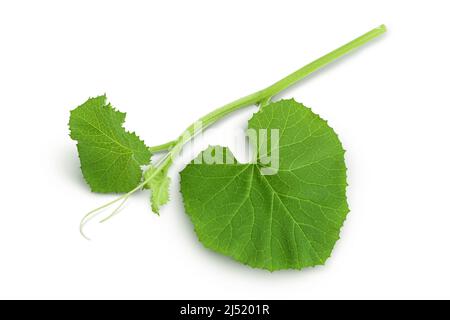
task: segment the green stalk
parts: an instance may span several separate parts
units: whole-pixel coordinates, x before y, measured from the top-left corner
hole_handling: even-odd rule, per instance
[[[378,37],[386,32],[386,27],[382,25],[374,29],[348,43],[333,51],[310,63],[279,81],[263,90],[259,91],[237,100],[219,108],[203,117],[199,120],[202,124],[200,132],[229,114],[239,109],[258,104],[264,101],[270,100],[274,96],[294,85],[311,74],[333,62],[345,55]],[[180,149],[180,144],[185,144],[187,141],[181,137],[186,136],[194,137],[199,132],[195,132],[195,124],[191,125],[177,141],[175,146],[172,141],[168,144],[176,149]]]
[[[164,144],[151,147],[148,148],[151,153],[153,154],[158,153],[160,152],[169,150],[176,145],[177,141],[175,140],[173,141],[171,141]]]
[[[192,138],[200,132],[204,130],[214,123],[239,109],[259,104],[270,99],[274,96],[294,85],[311,74],[321,69],[345,55],[369,42],[378,37],[387,31],[385,24],[374,29],[348,43],[333,51],[310,63],[265,89],[249,95],[223,106],[206,115],[199,120],[202,124],[202,128],[199,132],[195,132],[195,125],[190,125],[179,139],[162,145],[150,148],[151,151],[158,152],[168,150],[173,148],[179,150],[180,144],[184,145],[187,141],[181,137],[191,136]]]
[[[334,61],[356,49],[378,37],[387,31],[386,27],[385,25],[381,25],[337,49],[310,63],[293,73],[271,86],[264,90],[265,94],[269,97],[271,97],[290,87],[308,76],[312,73],[324,67]]]

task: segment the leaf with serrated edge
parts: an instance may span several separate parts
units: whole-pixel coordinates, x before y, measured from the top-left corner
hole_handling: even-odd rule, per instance
[[[160,207],[168,203],[169,199],[169,190],[171,179],[167,175],[167,169],[163,169],[154,176],[153,176],[154,172],[155,172],[156,168],[151,165],[144,175],[144,180],[152,176],[153,177],[144,187],[151,190],[151,204],[153,212],[159,215]]]
[[[280,160],[278,173],[274,175],[262,175],[260,171],[262,167],[261,163],[249,164],[199,164],[191,163],[181,173],[181,189],[187,214],[190,216],[199,239],[206,247],[252,267],[266,269],[272,271],[283,269],[299,269],[324,264],[331,254],[349,209],[346,198],[346,169],[343,149],[339,138],[328,124],[309,109],[293,100],[285,100],[264,106],[249,122],[250,129],[279,129],[280,134],[279,145]],[[226,147],[223,153],[230,151]]]
[[[114,109],[107,101],[106,96],[100,96],[95,98],[91,98],[71,112],[69,125],[72,139],[78,141],[77,146],[83,175],[93,192],[108,193],[122,193],[131,191],[141,182],[142,176],[141,166],[149,163],[151,154],[144,142],[134,133],[127,132],[123,127],[126,115]]]

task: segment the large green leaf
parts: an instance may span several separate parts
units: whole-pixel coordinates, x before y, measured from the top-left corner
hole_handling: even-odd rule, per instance
[[[72,111],[69,124],[71,132],[71,138],[78,141],[77,146],[83,174],[92,191],[104,193],[119,193],[131,191],[141,182],[142,176],[141,166],[149,163],[151,155],[147,147],[136,134],[127,132],[123,127],[126,115],[114,109],[107,101],[106,95],[90,99]]]
[[[199,239],[206,247],[253,267],[271,270],[290,269],[297,269],[324,264],[329,257],[336,242],[349,209],[346,200],[346,168],[344,160],[344,151],[337,136],[327,123],[309,109],[293,100],[285,100],[265,106],[249,120],[249,128],[257,130],[272,129],[279,129],[279,169],[276,174],[265,175],[263,153],[257,152],[257,163],[241,164],[236,162],[225,164],[213,164],[193,162],[181,172],[181,190],[184,200],[185,208],[193,223]],[[218,147],[205,150],[197,160],[221,152],[224,158],[226,154],[231,154],[227,148]],[[276,143],[269,138],[269,145]]]

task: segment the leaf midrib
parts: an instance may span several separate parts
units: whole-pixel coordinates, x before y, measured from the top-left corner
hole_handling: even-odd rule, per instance
[[[265,176],[261,174],[260,176],[261,176],[266,183],[269,188],[271,189],[273,194],[276,195],[279,201],[283,206],[285,209],[287,214],[298,228],[299,228],[302,233],[307,241],[308,245],[310,246],[314,253],[322,264],[324,263],[323,259],[320,256],[317,250],[315,249],[310,240],[304,231],[302,227],[293,216],[292,214],[286,206],[278,194],[278,193],[272,186]],[[272,218],[273,213],[273,209],[271,215]]]
[[[102,130],[93,124],[88,120],[82,117],[80,117],[74,116],[74,119],[77,119],[85,122],[90,126],[102,134],[110,140],[126,150],[128,150],[127,154],[133,155],[134,150],[129,147],[124,145],[119,141],[118,140],[111,137]],[[122,127],[121,127],[124,131],[125,133],[129,133]]]

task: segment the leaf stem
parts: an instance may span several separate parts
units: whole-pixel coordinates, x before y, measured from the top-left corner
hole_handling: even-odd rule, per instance
[[[308,76],[312,73],[322,68],[354,50],[373,40],[388,31],[385,25],[380,25],[380,26],[368,32],[346,44],[335,50],[310,63],[284,78],[266,89],[264,91],[267,96],[272,97],[290,87]]]
[[[368,32],[346,44],[299,69],[291,74],[265,89],[249,95],[225,105],[206,115],[199,120],[202,124],[200,131],[204,130],[209,126],[237,110],[243,108],[253,105],[266,103],[274,96],[289,88],[316,71],[323,68],[333,62],[345,55],[371,41],[387,31],[385,24],[380,26]],[[168,150],[177,146],[180,147],[180,138],[162,145],[149,148],[153,152],[158,152]],[[197,126],[193,123],[182,135],[189,135],[192,137],[200,132],[195,132]],[[183,144],[188,141],[182,141]]]
[[[164,144],[159,145],[151,147],[148,148],[151,153],[153,154],[169,150],[174,146],[176,145],[177,141],[178,140],[174,140],[169,142],[168,142]]]
[[[172,161],[181,151],[184,145],[198,134],[216,122],[237,110],[243,108],[253,105],[260,104],[265,105],[275,95],[283,91],[297,83],[314,72],[333,62],[343,56],[376,38],[386,32],[386,27],[381,25],[348,43],[333,51],[310,63],[265,89],[254,93],[227,104],[202,117],[195,123],[189,126],[177,140],[173,146],[171,141],[171,148],[168,155]],[[148,183],[152,178],[148,178],[144,183]],[[202,124],[199,127],[198,123]]]

